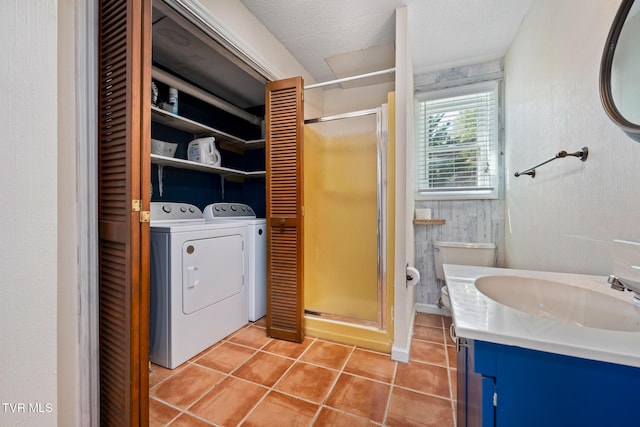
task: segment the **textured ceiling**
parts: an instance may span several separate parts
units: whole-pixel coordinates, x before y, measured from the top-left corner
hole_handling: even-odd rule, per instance
[[[244,5],[270,30],[317,81],[324,81],[336,78],[326,59],[395,41],[395,9],[407,5],[414,61],[414,72],[420,73],[492,60],[504,56],[532,1],[531,0],[291,0],[240,0]],[[377,48],[369,52],[380,52]]]

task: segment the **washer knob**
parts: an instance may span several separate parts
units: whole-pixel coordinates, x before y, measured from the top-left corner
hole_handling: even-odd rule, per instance
[[[187,209],[186,207],[182,206],[181,205],[180,210],[182,213],[186,213]]]
[[[195,211],[196,210],[192,207],[188,207],[190,208],[188,209],[190,213],[194,213]]]
[[[237,212],[237,207],[235,205],[231,205],[230,208],[231,210],[235,212],[236,210]]]
[[[171,213],[172,209],[170,205],[164,205],[163,204],[162,209],[165,213]]]

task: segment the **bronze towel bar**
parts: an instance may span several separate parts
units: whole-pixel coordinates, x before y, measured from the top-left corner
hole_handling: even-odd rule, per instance
[[[588,154],[588,147],[583,147],[582,149],[576,152],[572,153],[568,153],[564,150],[559,152],[553,157],[530,168],[522,172],[516,172],[514,177],[518,177],[522,175],[528,175],[534,178],[536,173],[535,169],[552,161],[559,158],[564,158],[568,156],[576,157],[583,161],[586,161]]]

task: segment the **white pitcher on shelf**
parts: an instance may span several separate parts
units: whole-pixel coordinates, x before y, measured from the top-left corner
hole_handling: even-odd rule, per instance
[[[221,155],[215,145],[215,137],[205,137],[196,139],[189,143],[187,156],[188,160],[212,166],[220,167],[221,163]]]

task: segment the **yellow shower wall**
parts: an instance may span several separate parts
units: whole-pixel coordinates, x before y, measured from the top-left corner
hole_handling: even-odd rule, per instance
[[[375,115],[305,126],[304,174],[305,196],[305,309],[375,322],[378,316],[377,263],[377,185],[376,120]]]

